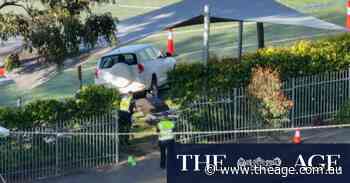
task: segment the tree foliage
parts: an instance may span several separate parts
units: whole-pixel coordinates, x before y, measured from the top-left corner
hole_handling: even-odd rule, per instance
[[[25,47],[31,51],[34,50],[48,62],[53,62],[59,64],[67,57],[79,53],[79,47],[82,42],[86,45],[94,46],[100,36],[105,37],[108,42],[112,43],[116,41],[114,31],[116,30],[115,21],[109,13],[98,15],[92,13],[89,7],[91,3],[109,3],[114,1],[104,0],[39,0],[45,8],[39,8],[32,6],[33,1],[23,0],[6,0],[0,3],[0,40],[6,40],[11,37],[22,36],[25,43]],[[12,6],[25,10],[26,14],[17,14],[13,12],[7,13],[1,13],[1,9]],[[83,18],[82,12],[86,12],[88,16]]]
[[[248,88],[248,92],[251,98],[253,107],[258,115],[260,120],[262,120],[266,126],[276,128],[281,127],[282,123],[288,121],[286,119],[289,111],[293,106],[293,101],[289,100],[285,95],[282,89],[282,82],[280,78],[280,74],[275,70],[268,68],[259,67],[253,69],[252,74]]]

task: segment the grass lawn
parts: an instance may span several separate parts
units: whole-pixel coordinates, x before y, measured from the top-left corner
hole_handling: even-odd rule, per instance
[[[43,98],[59,98],[72,95],[78,89],[79,85],[75,69],[68,69],[59,74],[51,80],[44,84],[30,91],[19,91],[14,84],[4,87],[0,87],[0,105],[14,105],[16,97],[24,95],[24,98],[30,99]],[[288,6],[330,22],[340,25],[344,25],[346,12],[345,5],[347,0],[278,0],[282,3]],[[202,35],[202,26],[194,26],[175,30],[175,38],[177,53],[179,55],[178,60],[185,62],[199,61],[201,57]],[[212,25],[211,36],[211,53],[221,57],[231,57],[236,55],[237,33],[237,23],[219,23]],[[118,0],[119,4],[104,6],[94,6],[93,9],[96,13],[110,12],[121,20],[133,16],[152,10],[152,7],[156,7],[166,5],[180,0],[149,0],[145,1],[133,0]],[[313,36],[331,33],[328,31],[292,26],[265,24],[265,37],[267,46],[287,44],[297,39],[306,36]],[[254,51],[256,48],[256,35],[255,24],[247,23],[244,29],[244,44],[246,47],[244,51]],[[93,83],[93,77],[94,67],[98,58],[91,58],[83,67],[84,84]],[[161,48],[165,49],[167,34],[161,33],[139,41],[136,43],[153,43]]]

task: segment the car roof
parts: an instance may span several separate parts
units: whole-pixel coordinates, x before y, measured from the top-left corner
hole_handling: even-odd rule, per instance
[[[148,47],[150,47],[153,45],[149,44],[138,44],[134,45],[131,45],[125,46],[118,48],[114,49],[106,54],[104,55],[103,56],[103,57],[113,55],[127,53],[135,53]]]

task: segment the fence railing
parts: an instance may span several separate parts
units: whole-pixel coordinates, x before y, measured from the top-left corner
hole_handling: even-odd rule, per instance
[[[4,139],[0,139],[0,173],[8,183],[29,182],[33,180],[47,177],[58,176],[84,169],[100,167],[117,164],[118,160],[118,153],[117,118],[115,114],[109,113],[104,114],[99,114],[85,119],[73,120],[59,122],[55,125],[51,127],[46,127],[34,128],[23,131],[13,132],[9,138]]]
[[[197,100],[192,103],[181,115],[177,123],[176,132],[186,132],[185,135],[178,135],[177,140],[183,143],[237,142],[238,138],[258,134],[244,133],[244,130],[253,130],[263,128],[262,122],[259,122],[252,107],[252,103],[247,95],[246,88],[234,88],[228,91],[216,91],[212,93],[203,95]],[[343,106],[350,96],[350,70],[332,72],[318,75],[293,78],[283,83],[283,89],[288,98],[294,102],[294,106],[289,112],[288,119],[281,124],[280,128],[288,128],[308,126],[321,125],[325,124],[332,120],[336,112]],[[235,133],[215,134],[211,133],[207,135],[191,135],[187,132],[196,132],[200,131],[204,132],[227,131],[241,130],[241,133]]]
[[[11,136],[4,140],[0,138],[0,174],[5,177],[7,182],[27,182],[40,178],[62,175],[78,170],[116,164],[119,160],[118,118],[116,114],[107,113],[93,116],[85,119],[62,121],[52,126],[28,129],[24,131],[13,132]],[[228,91],[222,91],[202,96],[191,104],[188,108],[180,113],[176,126],[177,140],[182,143],[225,143],[240,142],[244,138],[256,137],[260,134],[251,131],[264,128],[261,122],[257,119],[245,88],[234,88]],[[283,88],[287,96],[294,101],[294,106],[289,113],[289,119],[282,124],[281,128],[289,128],[306,126],[321,125],[332,119],[334,115],[350,97],[350,70],[328,73],[320,75],[296,78],[283,82]],[[238,129],[239,133],[229,133]],[[202,132],[192,134],[191,132]]]

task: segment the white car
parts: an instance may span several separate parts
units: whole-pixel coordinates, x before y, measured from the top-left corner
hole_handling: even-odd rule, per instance
[[[176,60],[172,57],[163,56],[160,50],[149,44],[141,44],[139,45],[135,45],[127,46],[116,49],[105,55],[98,61],[95,76],[95,83],[117,88],[121,94],[134,93],[150,90],[156,96],[158,93],[158,86],[161,86],[167,83],[167,72],[175,68]]]

